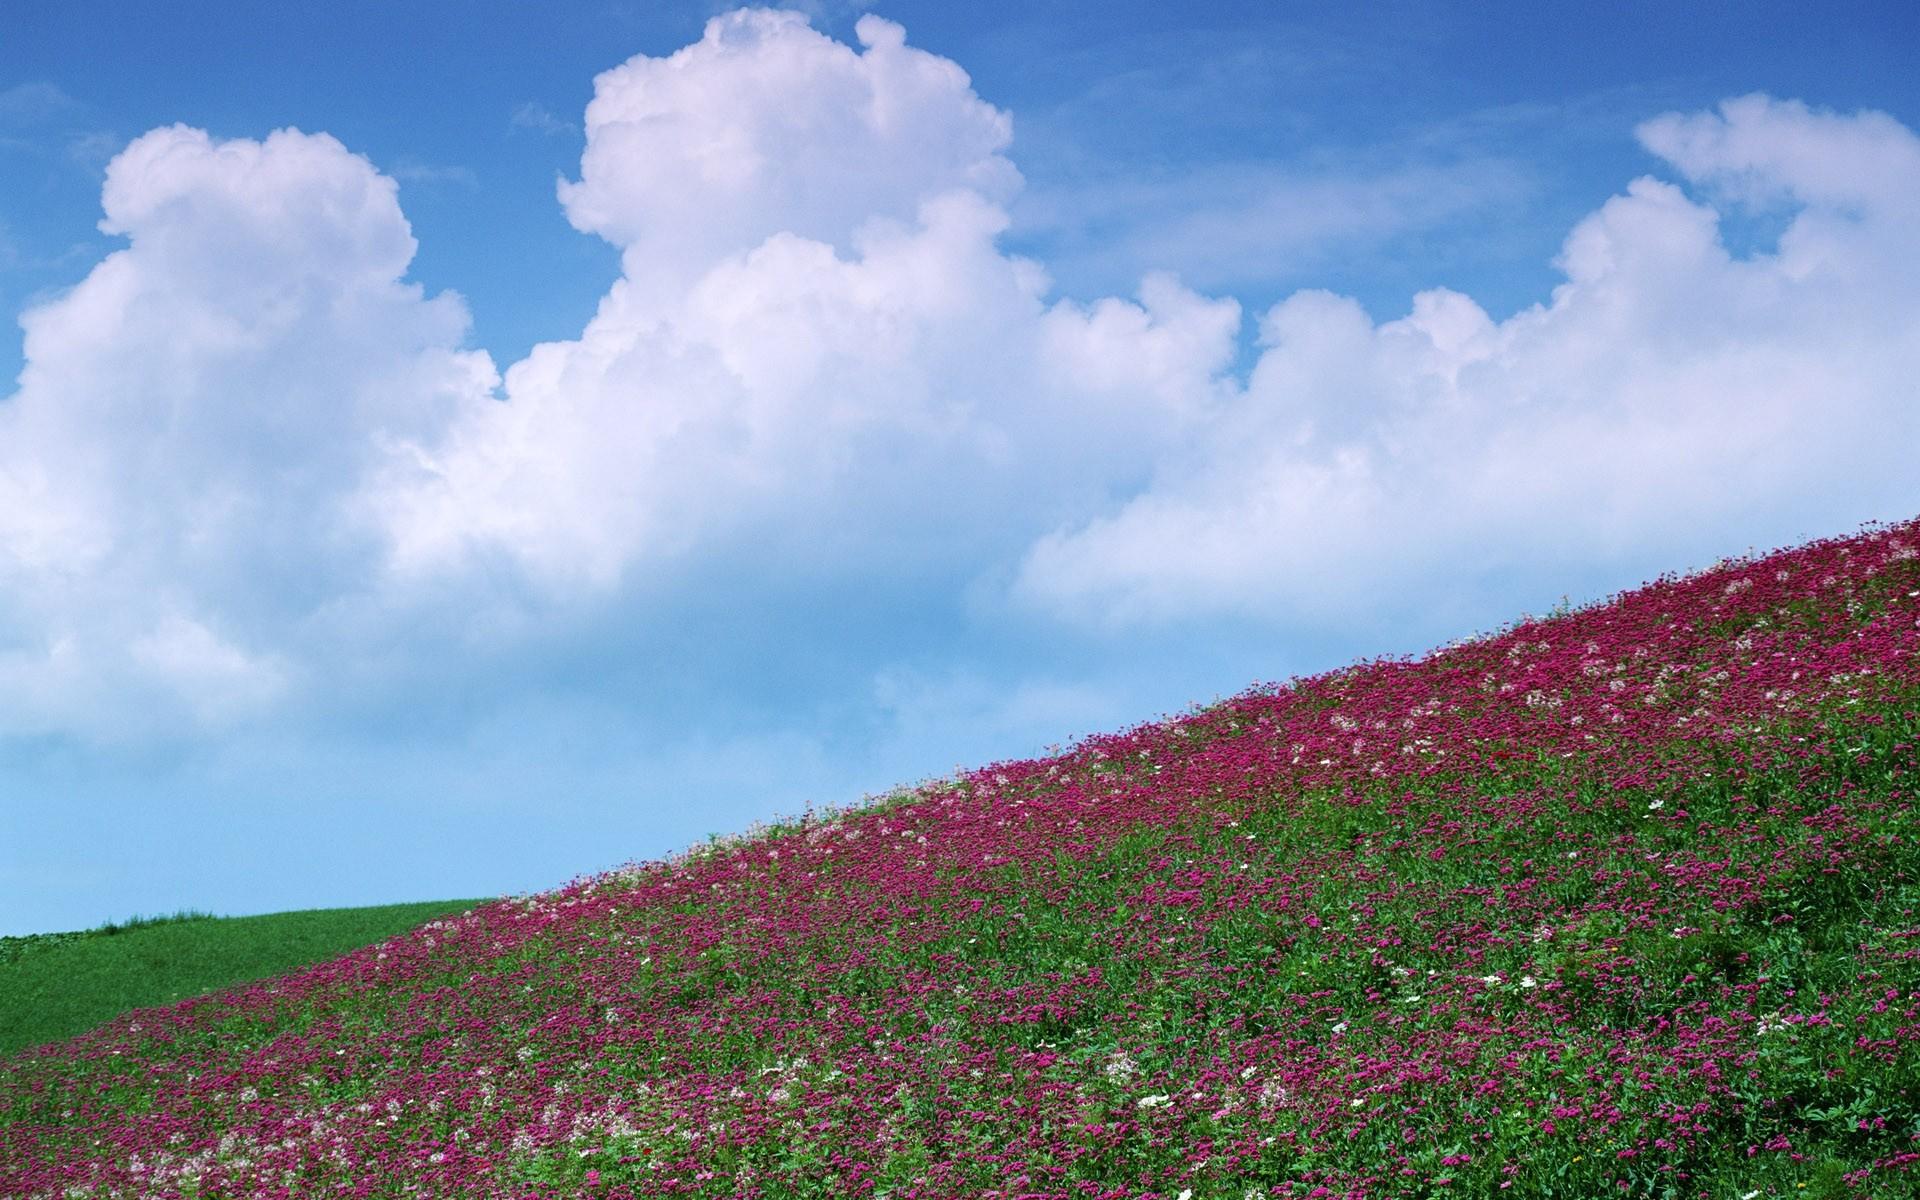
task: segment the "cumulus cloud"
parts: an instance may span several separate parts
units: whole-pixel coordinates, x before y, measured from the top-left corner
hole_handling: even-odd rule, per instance
[[[1380,608],[1402,585],[1440,573],[1466,580],[1612,558],[1625,551],[1696,544],[1701,531],[1737,529],[1759,537],[1907,516],[1920,507],[1920,480],[1907,465],[1920,446],[1920,411],[1910,384],[1920,371],[1920,284],[1906,267],[1920,247],[1920,138],[1882,113],[1839,115],[1755,95],[1726,102],[1716,112],[1661,116],[1639,127],[1640,142],[1702,194],[1728,204],[1788,204],[1796,213],[1772,251],[1736,259],[1719,239],[1720,210],[1671,182],[1641,177],[1571,231],[1555,264],[1566,275],[1549,300],[1496,324],[1470,298],[1441,288],[1417,295],[1409,316],[1375,326],[1352,300],[1318,291],[1295,294],[1260,318],[1261,353],[1243,392],[1204,436],[1167,454],[1150,486],[1112,512],[1050,533],[1025,556],[1015,589],[1025,599],[1077,620],[1134,621],[1234,612],[1268,616]]]
[[[992,201],[1002,200],[1019,185],[1019,174],[1002,154],[1011,139],[1010,118],[973,94],[966,74],[952,61],[906,46],[901,26],[870,14],[855,23],[860,52],[812,30],[801,12],[751,9],[713,18],[700,41],[662,59],[639,55],[599,76],[585,118],[587,141],[579,180],[561,183],[558,194],[572,225],[621,246],[628,276],[677,282],[724,255],[748,249],[779,232],[847,248],[852,233],[876,217],[910,222],[929,195],[964,188]]]
[[[1055,300],[1044,268],[1001,250],[1016,189],[1009,117],[977,96],[959,66],[908,45],[899,25],[866,15],[848,46],[813,30],[800,15],[752,10],[714,18],[700,41],[666,57],[637,56],[596,79],[579,176],[558,189],[568,219],[622,250],[622,273],[578,338],[540,345],[501,376],[467,338],[464,303],[404,281],[416,247],[391,179],[323,133],[221,141],[180,125],[138,137],[108,167],[101,228],[128,241],[69,292],[27,312],[21,386],[0,408],[0,733],[229,725],[311,691],[358,687],[357,664],[425,628],[469,627],[483,655],[551,613],[646,613],[644,594],[678,594],[719,561],[756,582],[737,619],[758,622],[794,597],[884,574],[921,605],[998,592],[1075,623],[1361,609],[1398,583],[1567,562],[1766,512],[1817,512],[1837,522],[1913,511],[1914,405],[1900,387],[1920,366],[1920,286],[1911,279],[1920,178],[1912,133],[1875,113],[1841,117],[1756,97],[1646,123],[1639,136],[1686,184],[1638,179],[1570,233],[1552,300],[1497,324],[1466,295],[1426,291],[1403,319],[1376,326],[1350,298],[1302,291],[1259,317],[1257,366],[1234,374],[1241,307],[1149,269],[1132,299]],[[1717,203],[1790,205],[1797,212],[1774,253],[1736,260],[1717,239]],[[969,708],[972,698],[904,702],[929,687],[880,672],[881,691],[908,708]],[[1009,719],[1085,702],[1064,685],[1020,698]]]
[[[25,364],[18,389],[0,409],[0,731],[124,728],[226,719],[280,695],[300,673],[308,626],[377,577],[382,531],[352,520],[349,499],[385,444],[443,426],[456,396],[486,392],[496,380],[487,356],[458,349],[469,319],[457,296],[426,297],[401,279],[416,247],[390,181],[330,137],[283,129],[262,141],[222,141],[178,125],[141,136],[114,159],[104,181],[102,230],[128,240],[67,293],[22,314]]]
[[[580,179],[559,189],[570,218],[623,247],[625,271],[579,339],[542,345],[506,373],[506,403],[473,403],[441,438],[420,441],[389,475],[375,505],[393,520],[396,569],[418,578],[505,558],[550,588],[610,588],[638,569],[656,575],[696,548],[708,559],[747,546],[786,574],[866,570],[883,546],[894,570],[931,557],[978,560],[1018,552],[1036,507],[1051,521],[1106,495],[1112,480],[1143,478],[1157,441],[1197,419],[1213,404],[1240,318],[1232,301],[1207,301],[1162,276],[1146,280],[1139,303],[1045,304],[1043,271],[996,248],[1017,174],[1004,156],[1010,121],[978,98],[954,64],[906,46],[899,26],[870,15],[856,25],[861,52],[813,31],[798,14],[745,11],[714,19],[700,42],[662,60],[641,55],[597,79]],[[803,549],[783,537],[804,530]]]
[[[499,382],[485,353],[459,349],[468,321],[461,301],[402,282],[415,247],[391,180],[323,134],[222,142],[184,126],[152,132],[125,149],[108,171],[102,228],[130,240],[68,295],[25,314],[27,371],[0,424],[0,540],[12,594],[1,668],[17,685],[4,719],[12,729],[112,726],[137,713],[173,713],[214,724],[333,676],[382,619],[403,624],[437,603],[454,624],[525,629],[523,606],[605,597],[636,580],[661,587],[690,556],[753,562],[770,583],[858,577],[883,558],[889,571],[967,574],[980,562],[1009,561],[1033,533],[1145,478],[1157,444],[1207,414],[1232,353],[1239,308],[1153,275],[1134,301],[1045,304],[1045,272],[996,248],[1018,175],[1004,157],[1009,119],[974,95],[957,66],[906,46],[900,27],[870,16],[857,23],[858,51],[812,30],[797,15],[749,11],[714,19],[701,42],[663,60],[640,56],[598,79],[580,180],[560,188],[569,217],[623,246],[626,270],[579,339],[539,346]]]

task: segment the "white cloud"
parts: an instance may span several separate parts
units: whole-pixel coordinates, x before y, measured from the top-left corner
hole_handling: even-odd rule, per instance
[[[133,640],[129,654],[137,669],[148,671],[177,690],[187,702],[194,717],[205,724],[221,724],[257,711],[277,700],[288,685],[286,666],[271,656],[251,655],[228,642],[200,623],[173,613]]]
[[[895,567],[925,553],[948,559],[1015,550],[1034,527],[1026,514],[1076,490],[1100,489],[1116,471],[1138,478],[1151,461],[1156,440],[1199,414],[1211,394],[1207,372],[1230,359],[1235,306],[1206,302],[1163,278],[1148,282],[1144,306],[1109,300],[1090,312],[1040,303],[1041,278],[1026,264],[1000,256],[992,244],[1005,216],[977,197],[961,191],[928,202],[916,227],[877,225],[856,238],[857,255],[842,259],[827,245],[783,234],[714,267],[663,313],[661,298],[623,279],[577,342],[545,344],[507,372],[507,403],[475,402],[440,442],[419,445],[375,501],[394,523],[398,566],[416,576],[487,562],[501,551],[552,588],[612,587],[634,566],[663,569],[697,547],[708,557],[749,543],[777,557],[784,537],[799,574],[866,569],[878,545],[904,539]]]
[[[22,314],[25,363],[18,390],[0,409],[0,732],[71,728],[125,730],[229,719],[284,691],[298,674],[316,622],[377,579],[381,531],[354,522],[345,503],[386,442],[439,427],[456,396],[485,393],[495,380],[487,356],[459,351],[468,316],[457,296],[426,297],[400,280],[415,247],[389,181],[330,137],[283,129],[263,141],[218,141],[178,125],[147,133],[112,160],[104,187],[102,231],[128,239],[75,288]]]
[[[870,16],[857,23],[863,54],[824,37],[792,13],[743,12],[711,21],[701,42],[663,60],[642,56],[598,77],[580,183],[560,189],[573,221],[623,245],[626,270],[578,341],[543,344],[506,373],[507,404],[473,403],[444,437],[419,441],[371,502],[394,522],[397,567],[414,579],[508,558],[553,589],[610,588],[637,570],[655,578],[697,547],[704,557],[749,552],[788,575],[864,571],[884,552],[895,568],[1011,555],[1044,522],[1106,495],[1110,480],[1142,478],[1158,439],[1205,413],[1218,389],[1210,377],[1229,363],[1239,313],[1232,301],[1208,302],[1161,276],[1147,280],[1141,306],[1111,299],[1089,309],[1044,305],[1045,275],[995,247],[1008,219],[998,203],[1019,181],[1004,157],[1008,119],[978,99],[954,65],[904,45],[899,27]]]
[[[1835,115],[1751,95],[1704,114],[1664,116],[1640,126],[1640,141],[1706,194],[1798,206],[1774,253],[1735,260],[1718,239],[1718,212],[1671,183],[1643,177],[1573,229],[1556,264],[1567,277],[1551,299],[1496,325],[1467,297],[1442,289],[1420,294],[1409,317],[1375,326],[1350,299],[1300,292],[1262,317],[1262,353],[1242,397],[1202,437],[1167,454],[1151,486],[1110,514],[1061,528],[1032,547],[1015,587],[1021,597],[1074,620],[1135,621],[1229,612],[1268,616],[1393,608],[1419,579],[1480,580],[1504,571],[1546,571],[1698,541],[1703,530],[1764,538],[1920,510],[1920,481],[1908,464],[1920,446],[1920,411],[1910,384],[1920,373],[1920,283],[1905,266],[1920,248],[1920,138],[1882,114]]]
[[[527,629],[613,604],[628,621],[717,562],[760,592],[726,599],[742,622],[778,622],[791,596],[883,575],[914,603],[958,607],[1018,567],[1014,596],[1073,621],[1358,610],[1423,579],[1537,567],[1660,542],[1688,524],[1753,529],[1754,513],[1907,514],[1915,406],[1900,387],[1920,369],[1920,287],[1901,270],[1915,250],[1913,135],[1885,118],[1823,115],[1757,98],[1645,125],[1640,136],[1694,187],[1803,206],[1773,257],[1732,261],[1716,239],[1715,211],[1671,184],[1641,179],[1571,232],[1553,301],[1496,324],[1465,295],[1423,292],[1407,318],[1376,327],[1351,299],[1303,291],[1261,317],[1262,355],[1248,380],[1232,376],[1241,309],[1148,271],[1134,300],[1050,301],[1045,270],[1000,249],[1019,176],[1005,155],[1012,127],[952,63],[907,46],[898,25],[864,16],[855,49],[789,15],[751,10],[714,19],[700,42],[666,58],[637,57],[597,79],[579,180],[559,188],[568,219],[622,248],[623,272],[577,339],[541,345],[499,378],[487,354],[465,350],[465,305],[403,281],[416,247],[392,180],[324,134],[221,141],[179,125],[136,138],[109,165],[101,229],[129,240],[69,292],[28,311],[21,388],[0,407],[0,733],[222,727],[314,691],[352,692],[389,656],[452,672],[412,641],[425,629],[485,654]],[[903,729],[957,710],[988,726],[1085,708],[1085,693],[1036,686],[993,712],[936,663],[926,676],[888,675]]]
[[[572,225],[621,246],[629,277],[683,281],[684,275],[783,231],[845,248],[854,231],[874,217],[912,221],[923,199],[961,187],[998,202],[1019,185],[1019,175],[1001,152],[1012,138],[1009,118],[972,94],[966,74],[953,62],[906,46],[901,26],[870,14],[855,23],[860,52],[817,33],[800,13],[749,8],[713,18],[700,41],[663,59],[639,55],[597,77],[585,120],[588,143],[578,181],[560,183],[559,195]]]
[[[1782,102],[1757,94],[1726,101],[1718,113],[1668,114],[1644,123],[1637,132],[1643,146],[1673,164],[1688,180],[1708,183],[1747,200],[1785,200],[1845,212],[1864,208],[1880,219],[1913,228],[1915,181],[1920,175],[1920,143],[1910,130],[1885,112],[1865,111],[1844,117],[1813,111],[1798,101]]]
[[[905,46],[898,26],[864,17],[859,54],[786,15],[750,11],[716,19],[701,42],[666,60],[639,58],[600,77],[580,183],[562,188],[570,216],[624,244],[627,269],[578,340],[542,345],[508,372],[502,401],[487,356],[458,350],[468,322],[460,300],[400,282],[415,248],[391,180],[323,134],[223,142],[182,126],[146,134],[112,162],[102,228],[131,239],[72,292],[25,315],[27,371],[0,427],[0,541],[14,597],[4,669],[22,683],[0,727],[115,726],[170,710],[215,725],[273,697],[344,684],[348,666],[421,626],[419,605],[442,606],[437,626],[488,640],[638,579],[658,591],[689,558],[754,562],[773,597],[794,580],[855,577],[875,567],[964,578],[979,562],[1010,561],[1032,534],[1145,477],[1157,443],[1210,411],[1240,318],[1232,301],[1208,301],[1156,275],[1133,302],[1046,306],[1043,272],[996,249],[1017,175],[1003,156],[1008,119],[978,99],[954,65]]]

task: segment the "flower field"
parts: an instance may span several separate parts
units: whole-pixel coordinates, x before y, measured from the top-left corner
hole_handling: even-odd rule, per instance
[[[1378,661],[1250,694],[1032,761],[1002,763],[855,809],[817,815],[535,896],[496,901],[296,975],[122,1018],[88,1036],[0,1060],[0,1194],[9,1197],[821,1197],[1226,1200],[1313,1196],[1738,1197],[1920,1194],[1920,536],[1913,522],[1722,566],[1407,661]]]

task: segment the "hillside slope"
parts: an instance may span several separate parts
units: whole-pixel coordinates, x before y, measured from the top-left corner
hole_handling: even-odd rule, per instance
[[[1920,738],[1920,522],[1660,581],[1609,603],[1406,661],[1382,661],[1245,695],[1190,716],[1090,740],[1054,758],[994,766],[859,810],[828,814],[530,897],[497,902],[281,981],[133,1015],[89,1036],[0,1063],[0,1195],[37,1197],[316,1196],[1086,1197],[1900,1195],[1920,1191],[1920,863],[1913,798]]]

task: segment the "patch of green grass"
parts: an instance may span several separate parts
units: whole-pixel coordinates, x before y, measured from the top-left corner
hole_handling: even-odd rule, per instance
[[[87,931],[0,938],[0,1056],[81,1034],[131,1010],[162,1005],[236,985],[284,974],[384,940],[434,919],[474,907],[480,900],[445,900],[381,906],[298,911],[249,917],[218,917],[194,911],[115,922]]]

